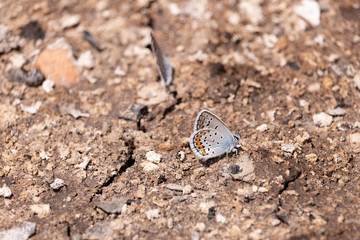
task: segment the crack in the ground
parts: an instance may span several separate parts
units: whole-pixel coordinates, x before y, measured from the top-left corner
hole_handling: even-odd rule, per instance
[[[296,169],[291,176],[290,175],[287,179],[286,178],[284,183],[283,185],[284,187],[280,189],[278,195],[280,195],[288,188],[290,183],[294,182],[298,179],[301,174],[301,171],[300,171]]]
[[[123,173],[129,168],[134,165],[135,161],[134,157],[133,159],[133,154],[135,147],[134,143],[134,139],[130,139],[125,141],[125,146],[129,147],[128,148],[128,154],[129,156],[127,160],[123,166],[121,166],[118,172],[110,177],[109,178],[108,180],[103,183],[91,197],[89,201],[91,203],[96,194],[101,194],[103,188],[108,186],[114,182],[115,178],[119,176]]]

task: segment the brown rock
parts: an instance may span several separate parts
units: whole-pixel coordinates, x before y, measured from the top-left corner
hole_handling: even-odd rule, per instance
[[[39,56],[36,61],[35,66],[36,68],[40,68],[46,79],[52,79],[55,83],[55,85],[70,86],[78,82],[79,82],[81,74],[79,69],[69,55],[69,51],[65,49],[54,49],[56,50],[49,49],[45,49]]]

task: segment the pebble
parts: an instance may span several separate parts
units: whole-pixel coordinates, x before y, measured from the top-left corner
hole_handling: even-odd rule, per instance
[[[261,6],[260,5],[260,1],[256,0],[251,0],[253,1],[241,1],[239,5],[240,12],[242,17],[245,17],[251,24],[256,25],[260,24],[263,20],[264,18]]]
[[[72,52],[71,47],[62,37],[52,44],[48,46],[48,48],[41,52],[36,61],[34,66],[40,69],[46,79],[50,78],[54,81],[56,86],[66,86],[68,87],[80,81],[81,75],[80,71],[76,63]]]
[[[225,223],[227,219],[226,217],[218,213],[216,216],[216,221],[220,223]]]
[[[186,156],[184,151],[182,150],[180,150],[177,154],[177,156],[178,160],[182,162],[184,159],[185,161],[185,158]]]
[[[81,54],[78,59],[77,62],[78,65],[84,68],[90,69],[94,68],[94,66],[95,64],[93,55],[90,50],[89,50],[82,53]]]
[[[46,79],[42,84],[42,86],[45,92],[48,93],[52,92],[54,89],[54,85],[55,85],[54,81],[50,79]]]
[[[294,10],[295,14],[306,20],[306,21],[314,27],[318,26],[320,23],[320,7],[318,3],[316,1],[312,0],[303,0],[297,5],[295,5]]]
[[[156,163],[160,163],[161,159],[162,159],[162,155],[161,154],[157,153],[154,151],[150,151],[146,153],[146,159],[151,162]]]
[[[268,130],[269,129],[267,124],[263,124],[259,126],[255,129],[261,132],[264,132]]]
[[[122,77],[126,75],[126,71],[120,66],[117,66],[115,70],[114,69],[114,74],[118,76]]]
[[[296,143],[303,144],[311,139],[311,138],[308,132],[304,132],[302,136],[299,135],[294,138],[294,140]]]
[[[195,229],[199,231],[199,232],[203,232],[206,228],[206,227],[205,223],[201,222],[200,222],[195,225]]]
[[[143,167],[144,171],[147,172],[157,170],[159,169],[159,166],[153,163],[148,161],[145,161],[141,163],[141,167]]]
[[[328,114],[332,116],[344,116],[346,113],[345,109],[338,107],[334,109],[328,111]]]
[[[193,188],[189,185],[187,185],[183,187],[183,194],[186,195],[191,194],[193,192]]]
[[[57,190],[64,186],[65,186],[65,181],[61,179],[57,178],[56,178],[53,183],[50,184],[50,186],[53,190]]]
[[[168,189],[175,191],[183,192],[184,187],[180,185],[171,183],[169,184],[167,184],[166,187]]]
[[[62,29],[64,29],[72,27],[78,25],[80,21],[80,15],[66,15],[62,17],[61,20],[60,19]]]
[[[168,7],[170,12],[172,15],[177,16],[177,15],[181,14],[181,11],[179,7],[176,3],[168,3]]]
[[[36,229],[36,223],[30,222],[23,222],[17,227],[9,230],[1,231],[0,234],[0,239],[3,240],[26,240],[34,234]]]
[[[315,163],[318,159],[317,155],[315,154],[307,154],[309,155],[305,155],[305,159],[310,162],[313,163]]]
[[[234,164],[232,165],[238,165],[238,167],[230,167],[230,171],[237,170],[235,174],[231,174],[231,176],[233,179],[240,180],[247,182],[248,182],[252,181],[255,177],[255,167],[254,165],[247,154],[244,154],[239,157],[237,162]],[[224,172],[229,172],[229,166],[225,167]]]
[[[10,188],[9,188],[5,183],[1,189],[0,187],[0,196],[7,198],[11,197],[12,196],[12,192]]]
[[[314,124],[317,126],[322,127],[330,126],[333,120],[333,117],[323,112],[322,112],[318,114],[315,114],[313,117]]]
[[[137,104],[137,103],[135,104],[131,104],[125,112],[119,114],[119,118],[120,118],[131,121],[139,122],[144,115],[148,114],[148,108],[146,105],[142,104]]]
[[[9,59],[12,64],[13,68],[20,68],[24,65],[26,61],[23,55],[21,54],[14,54],[16,55],[12,55]]]
[[[158,209],[152,209],[150,210],[149,210],[145,212],[146,216],[149,220],[152,220],[160,217],[160,210]]]
[[[32,86],[36,87],[40,85],[41,85],[44,80],[44,76],[40,69],[36,68],[31,69],[30,71],[26,71],[22,69],[16,68],[14,68],[9,71],[6,75],[9,81],[14,82],[18,82],[27,84],[28,86]]]
[[[271,223],[273,226],[277,226],[281,224],[281,221],[279,219],[275,218],[271,221]]]
[[[42,102],[40,101],[38,101],[34,104],[36,105],[30,106],[25,106],[22,104],[20,104],[20,106],[22,110],[23,111],[27,112],[31,114],[36,114],[37,112],[40,108],[42,104]]]
[[[48,204],[34,204],[30,206],[31,211],[35,214],[40,218],[44,218],[48,216],[50,213],[50,205]]]
[[[84,159],[83,162],[79,163],[80,164],[75,165],[75,168],[81,168],[85,170],[86,169],[88,164],[89,164],[90,160],[90,158],[86,156],[82,159]]]
[[[200,236],[198,232],[196,231],[192,234],[191,239],[192,240],[200,240]]]
[[[66,110],[66,114],[68,114],[75,118],[76,119],[81,118],[79,117],[83,117],[87,118],[91,116],[87,113],[83,113],[79,110],[73,109],[74,108],[69,108]]]
[[[292,154],[295,150],[296,146],[295,148],[295,145],[291,144],[282,144],[281,146],[281,150],[285,152],[291,153]]]
[[[26,41],[18,36],[12,35],[8,32],[8,28],[6,25],[0,24],[0,54],[10,52],[11,50],[19,48],[25,45]]]
[[[208,201],[210,202],[203,202],[199,204],[200,211],[205,214],[208,214],[209,209],[215,206],[215,203],[212,201]]]
[[[118,198],[114,197],[109,201],[104,201],[104,200],[97,203],[96,202],[96,206],[100,208],[107,213],[121,213],[122,210],[124,205],[126,204],[126,199]]]
[[[354,133],[349,135],[348,138],[348,140],[352,149],[352,151],[356,153],[360,153],[360,132],[356,133]]]

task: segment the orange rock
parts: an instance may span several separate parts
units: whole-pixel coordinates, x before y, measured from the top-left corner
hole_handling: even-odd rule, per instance
[[[81,73],[71,56],[69,56],[69,51],[62,48],[52,50],[54,49],[47,49],[42,52],[37,59],[34,66],[40,69],[44,75],[46,79],[52,79],[57,86],[61,85],[62,86],[66,86],[68,87],[80,81]]]

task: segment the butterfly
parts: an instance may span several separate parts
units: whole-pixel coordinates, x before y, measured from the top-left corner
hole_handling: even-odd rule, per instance
[[[153,52],[155,58],[162,84],[165,88],[167,91],[169,87],[173,80],[174,68],[170,61],[160,48],[160,47],[157,42],[152,33],[150,33],[151,39],[151,48]]]
[[[190,138],[190,147],[194,154],[198,157],[204,160],[217,157],[222,155],[226,153],[237,152],[237,148],[239,148],[242,146],[237,144],[240,138],[240,135],[233,135],[223,121],[219,119],[216,115],[211,112],[207,110],[201,110],[197,116],[195,122],[194,127],[194,131]]]

